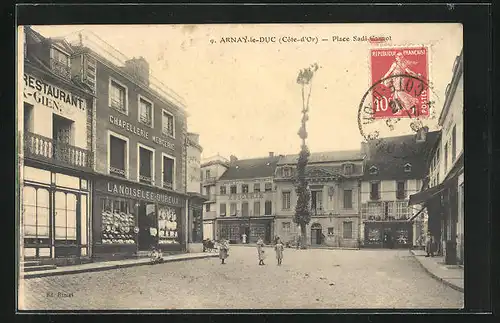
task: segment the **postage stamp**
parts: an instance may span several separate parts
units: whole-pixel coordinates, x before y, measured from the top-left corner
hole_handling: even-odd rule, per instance
[[[429,94],[428,87],[429,79],[428,48],[423,46],[418,48],[404,47],[378,48],[370,50],[370,64],[372,92],[371,97],[373,113],[373,118],[392,118],[419,117],[424,118],[429,116]]]

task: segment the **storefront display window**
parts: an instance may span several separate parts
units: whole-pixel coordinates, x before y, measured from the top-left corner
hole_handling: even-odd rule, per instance
[[[77,198],[76,194],[61,192],[60,191],[55,193],[55,240],[66,241],[66,243],[76,243],[77,238],[76,233],[76,224]]]
[[[159,207],[159,241],[160,244],[179,244],[179,237],[177,225],[177,216],[176,209],[169,207]]]
[[[133,201],[121,199],[109,198],[101,198],[102,212],[102,244],[135,244],[135,238],[134,229],[135,225],[135,215],[132,213],[133,207],[132,205]]]

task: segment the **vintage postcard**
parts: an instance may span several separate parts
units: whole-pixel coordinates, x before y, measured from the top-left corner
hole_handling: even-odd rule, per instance
[[[461,309],[464,305],[464,271],[463,40],[462,25],[449,23],[415,24],[260,24],[19,26],[18,31],[18,99],[17,106],[18,166],[18,311],[64,310],[303,309]]]

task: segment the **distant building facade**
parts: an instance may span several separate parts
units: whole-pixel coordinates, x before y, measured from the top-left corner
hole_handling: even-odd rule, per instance
[[[208,239],[212,240],[216,238],[215,223],[217,216],[217,181],[229,167],[229,160],[221,156],[217,155],[215,156],[203,159],[200,168],[201,188],[201,192],[205,199],[203,210],[203,239]]]
[[[307,242],[311,245],[325,245],[335,247],[358,247],[359,219],[359,203],[360,181],[363,174],[363,158],[359,151],[339,151],[312,153],[307,166],[306,173],[311,193],[311,220],[307,227]],[[298,155],[289,155],[281,157],[278,163],[274,178],[276,188],[276,207],[275,232],[284,242],[294,241],[300,234],[300,226],[293,222],[297,200],[295,188]]]
[[[274,202],[276,190],[273,184],[273,176],[279,158],[270,153],[268,157],[260,158],[239,160],[232,155],[228,168],[217,181],[215,198],[216,212],[217,216],[215,221],[216,237],[229,239],[233,243],[255,243],[261,236],[266,243],[271,243],[273,236],[273,224],[276,207]]]
[[[423,220],[420,209],[411,207],[408,203],[410,195],[420,191],[426,171],[425,160],[426,153],[434,144],[439,132],[428,132],[427,128],[423,128],[415,135],[391,137],[362,144],[362,150],[365,155],[365,162],[363,179],[361,185],[361,216],[362,220],[360,237],[364,247],[403,248],[415,246],[424,233]]]
[[[445,256],[446,264],[463,264],[464,260],[464,169],[463,142],[463,113],[464,109],[463,86],[463,51],[455,60],[452,72],[452,79],[445,91],[446,97],[444,105],[439,118],[438,123],[441,128],[441,136],[432,148],[430,157],[428,158],[426,182],[422,191],[412,196],[411,203],[415,205],[419,204],[426,208],[429,216],[429,228],[439,243],[438,252]]]

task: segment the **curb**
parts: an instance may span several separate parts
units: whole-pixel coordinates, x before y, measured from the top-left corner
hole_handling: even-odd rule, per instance
[[[44,272],[36,272],[32,274],[29,272],[23,274],[25,275],[21,275],[20,279],[27,279],[44,277],[53,276],[59,276],[71,274],[75,274],[82,273],[103,271],[115,269],[126,268],[138,266],[148,265],[152,264],[148,261],[140,262],[132,263],[111,265],[104,267],[85,268],[79,269],[67,270],[69,271],[55,272],[48,271]],[[218,254],[209,254],[205,255],[201,255],[192,257],[185,258],[181,258],[165,259],[163,263],[191,260],[207,258],[214,257],[218,257]]]
[[[460,292],[464,293],[464,288],[458,286],[445,280],[446,279],[441,278],[433,273],[417,259],[417,257],[411,249],[410,252],[410,253],[419,264],[425,271],[428,274],[433,278],[438,281],[446,285],[451,288]]]

